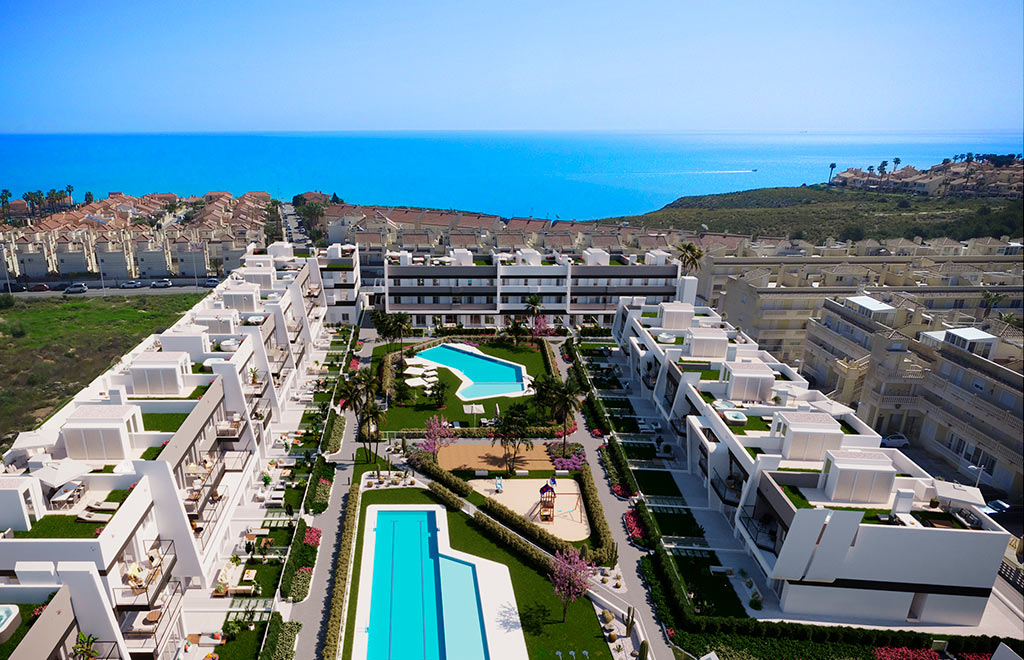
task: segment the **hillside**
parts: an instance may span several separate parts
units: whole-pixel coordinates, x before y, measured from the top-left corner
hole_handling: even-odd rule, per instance
[[[671,227],[698,231],[706,224],[708,231],[774,236],[800,236],[812,242],[819,242],[830,236],[843,239],[948,236],[960,241],[979,236],[1021,236],[1024,231],[1024,209],[1020,200],[939,198],[917,197],[909,195],[846,190],[817,185],[792,188],[769,188],[722,194],[682,197],[659,210],[637,216],[609,218],[600,222],[622,222],[651,227]]]
[[[90,382],[146,336],[167,328],[200,299],[203,294],[179,294],[152,296],[143,294],[69,300],[58,298],[35,300],[18,300],[12,307],[0,308],[0,452],[5,449],[14,432],[32,428],[58,405]]]

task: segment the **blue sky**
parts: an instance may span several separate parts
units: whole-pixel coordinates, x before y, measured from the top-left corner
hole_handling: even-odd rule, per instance
[[[0,52],[0,132],[64,132],[491,129],[534,130],[960,130],[1021,129],[1024,104],[1022,1],[964,2],[676,2],[528,1],[240,2],[22,2],[4,1],[4,40]]]

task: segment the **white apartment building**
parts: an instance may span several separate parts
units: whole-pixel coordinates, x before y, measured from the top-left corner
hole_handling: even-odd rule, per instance
[[[957,327],[918,305],[894,307],[873,296],[854,296],[839,301],[825,300],[822,317],[809,322],[803,370],[822,390],[843,403],[857,407],[859,416],[881,434],[904,432],[911,441],[953,465],[970,482],[984,483],[1005,491],[1011,498],[1023,488],[1021,436],[1024,432],[1024,377],[1022,367],[1023,334],[1004,323],[989,318],[981,324]]]
[[[873,620],[883,624],[976,625],[982,618],[1010,535],[981,510],[985,503],[977,488],[936,480],[898,450],[880,448],[880,436],[846,407],[809,388],[802,377],[707,308],[693,307],[692,300],[653,306],[625,297],[620,303],[612,332],[627,362],[630,375],[640,379],[644,393],[685,444],[686,470],[701,481],[711,508],[721,511],[776,596],[784,613],[834,617],[838,620]]]
[[[96,637],[105,657],[162,660],[181,657],[186,631],[202,630],[209,611],[188,609],[189,594],[211,589],[245,525],[232,518],[263,484],[261,475],[270,457],[288,454],[273,441],[282,406],[297,374],[312,362],[309,347],[321,328],[325,312],[323,294],[310,295],[320,283],[315,261],[295,257],[289,244],[274,244],[265,255],[249,254],[241,267],[165,332],[145,339],[35,430],[21,432],[5,456],[0,481],[0,548],[0,603],[38,602],[57,592],[45,615],[55,627],[44,637],[37,621],[12,658],[58,658],[76,629]]]

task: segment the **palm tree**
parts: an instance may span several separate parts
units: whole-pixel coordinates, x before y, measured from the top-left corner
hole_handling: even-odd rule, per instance
[[[65,192],[67,197],[70,198],[72,193],[74,189],[73,185],[69,184],[65,186],[64,191]]]
[[[869,167],[868,165],[867,172],[870,174],[874,174],[875,168],[873,165],[870,165]]]
[[[3,189],[0,193],[0,210],[2,210],[2,219],[6,221],[9,219],[9,202],[12,195],[11,191],[7,189]]]
[[[379,479],[379,462],[376,455],[380,440],[380,427],[383,423],[387,413],[383,409],[376,401],[372,401],[361,409],[359,432],[360,440],[365,446],[366,451],[369,456],[370,452],[369,446],[372,442],[374,445],[373,453],[377,468],[377,475]]]
[[[902,161],[899,157],[894,157],[893,160],[893,171],[895,172],[899,167]]]
[[[701,269],[701,262],[706,253],[702,249],[691,242],[680,245],[680,260],[684,270],[684,275],[688,275],[692,270],[695,271]]]
[[[991,313],[992,309],[1006,298],[1006,294],[997,292],[985,291],[982,295],[982,305],[985,309],[983,319],[987,319]]]
[[[1013,313],[999,313],[999,320],[1007,324],[1016,328],[1020,328],[1024,327],[1024,320]]]
[[[358,388],[360,406],[365,407],[376,398],[379,388],[379,382],[373,373],[370,367],[364,367],[356,372],[353,378]]]
[[[836,169],[837,165],[835,162],[831,162],[829,166],[830,173],[829,174],[829,178],[828,180],[830,183],[833,177],[834,170]]]
[[[576,379],[570,379],[564,382],[556,381],[557,386],[551,391],[549,401],[552,411],[556,418],[561,418],[563,426],[562,443],[563,457],[564,459],[567,443],[567,432],[568,420],[581,406],[580,398],[584,391]]]
[[[541,296],[538,294],[532,294],[526,298],[525,303],[527,312],[532,319],[532,323],[535,330],[537,325],[537,319],[541,314],[543,310],[543,305]]]
[[[887,172],[888,164],[889,164],[887,160],[882,160],[877,169],[880,176],[885,176]]]
[[[550,407],[554,397],[554,393],[562,382],[550,374],[545,374],[534,381],[534,387],[535,395],[534,400],[538,408],[549,408],[549,413],[554,414]]]
[[[411,333],[412,329],[412,323],[410,315],[402,312],[391,315],[391,322],[393,331],[397,334],[400,350],[404,349],[404,344],[403,340],[405,336]]]
[[[514,345],[518,345],[519,337],[525,334],[526,329],[521,319],[517,316],[513,316],[510,320],[507,329],[507,334],[513,338]]]

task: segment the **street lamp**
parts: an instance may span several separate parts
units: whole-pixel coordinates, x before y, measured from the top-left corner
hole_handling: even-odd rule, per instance
[[[982,466],[975,465],[971,465],[967,468],[972,471],[976,471],[978,474],[975,485],[973,485],[977,488],[980,482],[980,479],[984,471]]]

